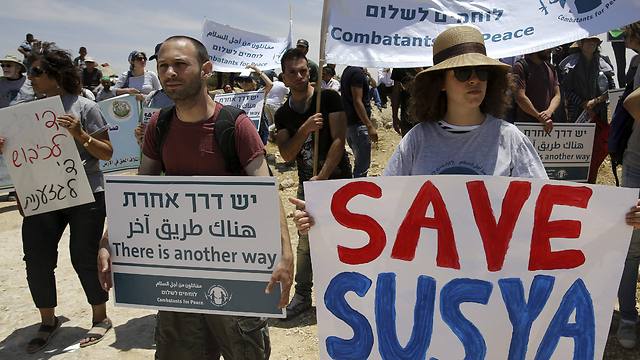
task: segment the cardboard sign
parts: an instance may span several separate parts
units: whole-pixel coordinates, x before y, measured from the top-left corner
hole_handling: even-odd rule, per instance
[[[98,104],[109,128],[109,137],[113,147],[113,154],[111,159],[107,161],[100,161],[100,167],[103,172],[110,172],[129,169],[138,169],[140,162],[140,148],[135,138],[134,131],[138,125],[140,116],[140,108],[139,103],[134,95],[126,94],[98,102]]]
[[[281,255],[280,226],[277,217],[267,217],[263,214],[279,214],[279,206],[275,179],[267,177],[186,177],[152,176],[110,176],[106,178],[106,200],[116,305],[174,311],[283,318],[285,311],[277,308],[280,295],[280,287],[265,295],[264,290]]]
[[[56,122],[57,117],[65,113],[59,96],[53,97],[0,109],[0,133],[6,140],[3,151],[10,176],[19,197],[25,216],[33,215],[84,204],[95,201],[81,160],[73,136]]]
[[[433,42],[439,33],[452,26],[467,25],[477,27],[483,34],[488,55],[497,58],[531,53],[568,43],[637,21],[640,10],[640,1],[608,0],[490,0],[480,1],[458,0],[441,1],[437,0],[395,0],[391,1],[377,0],[325,0],[328,4],[327,24],[326,61],[332,63],[371,67],[411,67],[432,65]]]
[[[286,38],[275,38],[251,32],[238,29],[208,20],[204,21],[202,35],[202,42],[206,46],[215,70],[219,72],[239,72],[245,70],[246,66],[254,64],[262,70],[274,69],[280,67],[280,58],[285,51],[290,47],[291,39],[291,34]]]
[[[252,91],[252,92],[221,94],[216,94],[215,100],[223,105],[228,105],[233,106],[245,111],[247,115],[252,121],[257,130],[259,129],[264,105],[264,91]]]
[[[538,123],[514,123],[528,137],[537,151],[544,165],[550,179],[587,182],[592,155],[596,124],[592,123],[575,124],[577,123],[554,124],[553,129],[550,133],[546,133],[542,124]]]
[[[309,234],[316,296],[320,359],[334,359],[601,359],[609,330],[612,312],[632,230],[625,222],[625,214],[638,198],[637,189],[631,189],[505,177],[443,176],[389,177],[313,182],[305,182],[306,207],[316,221]]]

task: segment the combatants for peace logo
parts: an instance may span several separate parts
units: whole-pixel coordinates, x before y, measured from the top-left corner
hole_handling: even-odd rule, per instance
[[[223,307],[231,301],[231,294],[223,287],[219,285],[212,285],[208,290],[205,296],[210,303],[217,307]]]
[[[567,22],[582,22],[594,19],[594,18],[603,14],[610,8],[614,6],[617,0],[537,0],[540,5],[539,10],[545,15],[551,15],[557,12],[558,9],[564,10],[564,14],[559,14],[558,19]]]

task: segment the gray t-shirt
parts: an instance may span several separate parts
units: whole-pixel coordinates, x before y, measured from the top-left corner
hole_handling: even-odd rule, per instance
[[[94,101],[75,95],[65,95],[61,98],[65,112],[73,115],[80,120],[84,131],[93,136],[107,130],[107,124],[98,106]],[[76,145],[91,187],[93,192],[99,192],[104,191],[104,178],[99,166],[99,160],[90,154],[80,142],[76,141]]]
[[[30,82],[24,75],[18,79],[12,80],[5,77],[0,77],[0,108],[3,108],[24,102],[34,100],[34,92]]]
[[[486,175],[533,178],[548,179],[547,174],[537,152],[527,137],[513,125],[487,114],[486,120],[476,129],[463,133],[452,133],[440,127],[436,121],[423,122],[413,127],[401,141],[385,168],[384,176],[425,175],[451,174],[466,175]]]
[[[127,81],[127,76],[128,72],[124,72],[124,73],[120,75],[113,88],[115,89],[124,88],[134,88],[139,90],[143,94],[148,94],[154,90],[158,90],[162,88],[159,80],[157,76],[154,72],[149,71],[145,71],[143,75],[137,76],[130,76],[128,82],[128,86],[125,86]]]

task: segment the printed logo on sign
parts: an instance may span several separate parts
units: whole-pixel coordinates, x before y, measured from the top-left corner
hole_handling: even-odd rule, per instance
[[[112,104],[112,111],[115,116],[120,119],[126,118],[130,115],[131,111],[131,107],[128,102],[124,101],[114,101]]]
[[[554,7],[564,9],[566,13],[558,16],[559,20],[567,22],[578,23],[592,20],[596,17],[605,13],[608,9],[612,8],[617,0],[537,0],[540,5],[539,10],[545,15],[550,15]]]
[[[219,307],[223,307],[231,301],[232,295],[223,287],[219,285],[212,285],[208,290],[205,296],[214,306]]]
[[[556,178],[559,180],[563,180],[567,178],[568,174],[568,171],[564,169],[559,169],[556,174]]]

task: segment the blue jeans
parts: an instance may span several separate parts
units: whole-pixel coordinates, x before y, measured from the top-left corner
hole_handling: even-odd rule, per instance
[[[361,124],[359,125],[352,125],[347,128],[347,142],[353,152],[354,157],[354,161],[353,178],[366,177],[370,165],[371,155],[371,144],[368,131],[366,125]]]
[[[625,262],[622,276],[618,292],[618,298],[620,309],[621,318],[625,320],[636,321],[638,317],[638,312],[636,308],[636,289],[638,277],[638,270],[640,263],[640,230],[634,230],[632,236],[630,245]],[[632,188],[640,188],[640,169],[625,165],[623,167],[622,182],[622,186]]]
[[[377,107],[381,107],[382,106],[382,102],[377,88],[375,87],[374,87],[370,89],[370,96],[374,101],[374,102]]]

